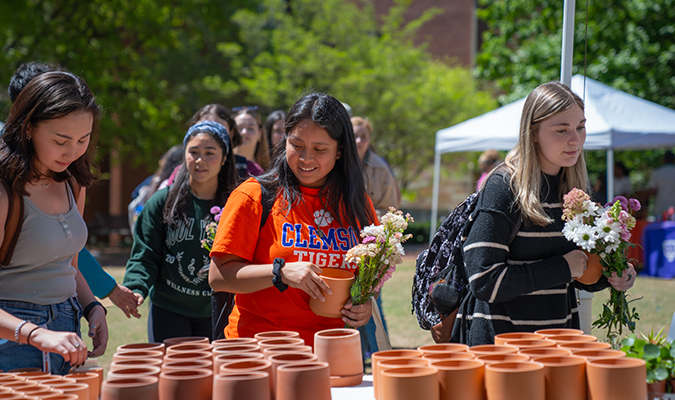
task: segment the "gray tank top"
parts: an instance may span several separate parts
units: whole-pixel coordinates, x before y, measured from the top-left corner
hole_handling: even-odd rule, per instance
[[[71,264],[73,257],[84,247],[87,237],[87,227],[79,212],[69,187],[67,184],[71,208],[66,214],[50,215],[43,213],[28,198],[24,196],[24,221],[10,265],[0,268],[0,299],[7,300],[22,301],[40,305],[56,304],[76,295],[75,269]]]

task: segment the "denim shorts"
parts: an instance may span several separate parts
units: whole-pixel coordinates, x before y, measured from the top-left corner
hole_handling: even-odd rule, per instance
[[[18,318],[54,331],[74,332],[80,335],[80,320],[82,313],[82,309],[76,297],[72,297],[58,304],[46,305],[40,305],[18,301],[0,300],[0,308]],[[43,365],[43,353],[35,347],[25,344],[18,344],[12,340],[0,340],[0,369],[7,371],[18,368],[31,368],[36,367],[42,369]],[[53,353],[49,353],[51,365],[51,374],[66,375],[70,369],[70,364],[64,361],[63,356]]]

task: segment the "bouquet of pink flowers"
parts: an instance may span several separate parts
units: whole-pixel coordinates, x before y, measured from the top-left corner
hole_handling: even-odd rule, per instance
[[[354,305],[363,304],[372,296],[380,290],[383,285],[392,275],[397,265],[403,261],[401,257],[405,254],[402,244],[410,238],[411,234],[406,235],[402,234],[408,228],[408,223],[414,221],[409,214],[403,215],[402,211],[391,208],[380,220],[381,225],[370,225],[362,229],[360,235],[362,239],[362,243],[350,249],[346,256],[347,262],[357,266],[358,270],[350,291],[351,299]]]
[[[616,196],[613,203],[609,203],[603,207],[591,201],[589,195],[576,187],[564,196],[563,213],[563,220],[566,221],[563,231],[565,237],[583,249],[600,257],[600,262],[603,267],[603,274],[609,278],[615,272],[618,277],[622,277],[625,270],[629,268],[626,252],[630,246],[631,231],[635,226],[635,219],[629,212],[640,210],[641,206],[639,200]],[[625,292],[610,287],[610,297],[604,305],[603,310],[598,319],[593,322],[593,327],[607,328],[607,336],[611,344],[617,344],[621,336],[623,327],[627,327],[633,333],[635,329],[635,321],[640,319],[635,307],[631,309]]]
[[[206,232],[205,234],[205,238],[201,240],[201,247],[206,249],[210,252],[212,248],[214,240],[216,235],[218,224],[220,220],[222,212],[222,207],[214,206],[210,209],[210,213],[214,215],[214,221],[209,223],[205,228]]]

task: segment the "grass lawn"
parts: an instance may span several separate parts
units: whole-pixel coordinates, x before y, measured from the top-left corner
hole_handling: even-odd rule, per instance
[[[399,348],[410,348],[433,343],[429,332],[419,328],[416,318],[411,312],[411,295],[412,277],[414,273],[414,257],[421,248],[408,249],[408,254],[391,279],[385,285],[382,296],[385,316],[388,326],[392,346]],[[633,303],[641,316],[637,324],[637,330],[645,333],[665,327],[664,331],[667,335],[675,307],[675,280],[667,280],[640,276],[629,293],[634,298],[643,298]],[[108,308],[108,322],[110,333],[110,338],[107,352],[97,362],[107,370],[117,346],[127,343],[147,342],[147,304],[141,307],[142,318],[138,320],[134,318],[129,319],[107,299],[103,301]],[[607,296],[607,292],[600,292],[595,294],[593,302],[593,315],[598,315]],[[124,267],[110,266],[105,268],[119,282],[123,281]],[[593,330],[594,335],[603,338],[605,333]]]

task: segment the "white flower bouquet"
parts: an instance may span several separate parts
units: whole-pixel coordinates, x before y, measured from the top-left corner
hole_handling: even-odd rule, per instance
[[[563,218],[566,222],[563,231],[564,236],[586,251],[599,256],[604,275],[610,277],[614,273],[620,278],[629,267],[626,253],[629,247],[634,246],[629,242],[631,235],[630,231],[635,227],[635,219],[629,212],[640,210],[641,206],[639,200],[616,196],[613,203],[609,203],[603,207],[591,201],[589,195],[576,187],[564,196],[563,213]],[[610,296],[597,320],[593,321],[593,327],[607,329],[607,337],[612,344],[616,346],[621,336],[623,327],[627,327],[633,333],[635,329],[636,321],[640,318],[635,308],[630,308],[625,291],[619,291],[610,286]]]
[[[412,218],[409,214],[403,215],[402,211],[391,208],[380,220],[381,225],[370,225],[362,229],[360,235],[363,241],[348,251],[346,257],[347,262],[358,268],[350,293],[352,304],[356,305],[363,304],[372,296],[378,292],[386,281],[391,277],[396,268],[396,265],[402,262],[402,257],[405,253],[402,244],[412,236],[403,234]]]

